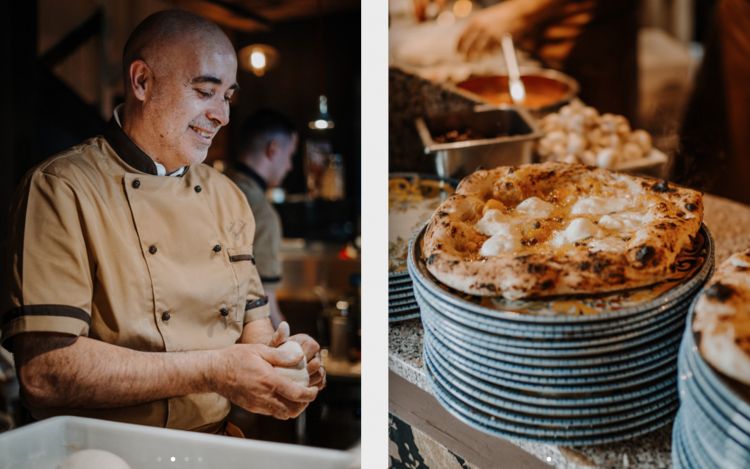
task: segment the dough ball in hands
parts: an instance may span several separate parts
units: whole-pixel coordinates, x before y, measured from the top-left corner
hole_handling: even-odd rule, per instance
[[[71,454],[60,464],[59,469],[131,469],[130,465],[117,455],[108,451],[96,449],[84,449],[86,450],[77,451]]]
[[[309,375],[307,369],[307,361],[302,348],[299,343],[292,341],[287,341],[276,348],[292,355],[301,355],[302,358],[295,367],[274,367],[279,373],[299,384],[306,387],[309,385]]]

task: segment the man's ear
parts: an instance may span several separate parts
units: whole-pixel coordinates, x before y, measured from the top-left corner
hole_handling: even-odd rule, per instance
[[[266,158],[271,159],[279,152],[279,148],[280,144],[279,140],[275,138],[271,138],[268,142],[266,146]]]
[[[132,62],[129,68],[130,88],[134,96],[140,101],[144,101],[149,94],[150,94],[153,83],[153,73],[150,67],[142,60],[139,59]]]

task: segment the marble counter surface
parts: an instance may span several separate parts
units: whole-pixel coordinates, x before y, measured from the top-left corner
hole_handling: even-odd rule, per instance
[[[671,424],[649,434],[620,443],[586,447],[572,448],[532,443],[513,442],[518,446],[547,463],[559,468],[617,467],[630,468],[649,467],[666,468],[671,467]],[[717,265],[733,252],[750,247],[750,207],[725,199],[713,196],[704,196],[705,208],[704,221],[710,230],[716,244],[716,261]],[[408,381],[429,393],[430,387],[427,381],[422,361],[422,346],[423,332],[420,319],[391,324],[389,330],[389,366],[392,371]]]

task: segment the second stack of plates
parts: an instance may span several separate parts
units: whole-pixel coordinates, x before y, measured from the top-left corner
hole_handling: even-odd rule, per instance
[[[667,423],[673,418],[678,406],[676,379],[677,354],[689,304],[713,270],[713,244],[707,229],[702,227],[699,245],[684,263],[688,273],[664,291],[653,288],[648,300],[637,301],[643,290],[583,299],[570,297],[541,302],[504,302],[467,296],[444,287],[427,271],[420,252],[422,232],[411,243],[408,264],[425,331],[423,358],[433,391],[440,403],[460,420],[487,433],[506,438],[573,446],[600,444],[627,439],[649,432]],[[550,314],[552,309],[566,314]]]
[[[701,356],[691,327],[693,316],[692,307],[684,334],[678,362],[679,377],[678,384],[681,406],[673,429],[672,450],[673,465],[677,468],[729,468],[750,468],[750,404],[749,387],[725,377],[714,370]]]
[[[407,272],[398,272],[400,273],[389,272],[389,305],[388,309],[389,313],[389,322],[394,322],[417,318],[420,316],[419,308],[413,293],[411,278]]]

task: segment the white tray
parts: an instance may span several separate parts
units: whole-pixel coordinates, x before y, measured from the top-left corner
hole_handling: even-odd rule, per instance
[[[214,435],[75,417],[64,416],[52,418],[0,434],[0,469],[55,469],[71,453],[84,449],[100,449],[114,453],[121,457],[134,469],[219,468],[223,469],[240,468],[296,469],[302,467],[312,467],[316,469],[343,469],[360,466],[359,458],[348,452],[250,440]]]

